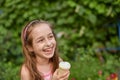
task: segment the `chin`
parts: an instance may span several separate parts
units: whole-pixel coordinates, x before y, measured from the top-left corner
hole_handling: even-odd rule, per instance
[[[48,55],[45,55],[47,59],[48,58],[52,58],[54,55],[54,53],[52,53]]]

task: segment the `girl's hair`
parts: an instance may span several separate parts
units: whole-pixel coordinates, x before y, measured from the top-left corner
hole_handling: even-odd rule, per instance
[[[32,38],[31,34],[30,34],[32,30],[35,26],[35,25],[40,24],[44,24],[42,23],[47,24],[48,24],[51,29],[52,30],[52,26],[51,24],[46,21],[40,20],[34,20],[30,22],[23,28],[21,36],[22,44],[23,53],[25,58],[24,63],[23,63],[28,70],[29,70],[29,75],[30,73],[31,80],[43,80],[42,76],[41,76],[39,71],[37,70],[36,63],[36,57],[34,53],[35,52],[31,52],[29,51],[27,46],[32,46]],[[52,74],[58,67],[59,59],[57,49],[57,45],[54,53],[54,55],[50,60],[50,62],[54,63],[53,64]],[[54,32],[52,31],[52,32],[54,34],[55,40],[56,38]]]

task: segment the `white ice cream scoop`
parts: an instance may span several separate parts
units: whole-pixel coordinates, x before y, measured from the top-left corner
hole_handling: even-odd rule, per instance
[[[71,66],[69,62],[64,61],[63,63],[63,61],[59,63],[59,73],[57,74],[62,74],[66,71],[70,69]]]

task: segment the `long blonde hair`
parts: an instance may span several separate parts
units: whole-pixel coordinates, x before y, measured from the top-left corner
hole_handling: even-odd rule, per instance
[[[27,47],[28,46],[32,46],[32,38],[30,34],[32,30],[36,24],[42,24],[43,23],[48,24],[52,31],[54,35],[55,39],[56,39],[55,35],[52,29],[52,25],[46,21],[40,20],[34,20],[30,22],[23,28],[21,35],[22,46],[24,58],[25,58],[24,63],[23,63],[28,70],[31,78],[31,80],[43,80],[43,79],[38,70],[37,71],[36,62],[36,57],[34,53],[29,51]],[[53,64],[52,74],[58,67],[59,59],[57,50],[57,46],[54,53],[54,55],[50,60],[50,62],[54,63]]]

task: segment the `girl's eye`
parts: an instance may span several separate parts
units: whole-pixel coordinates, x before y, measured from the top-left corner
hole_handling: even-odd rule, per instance
[[[45,39],[42,39],[38,40],[38,42],[43,42],[44,40]]]
[[[51,39],[55,36],[51,35],[50,34],[49,39]]]

